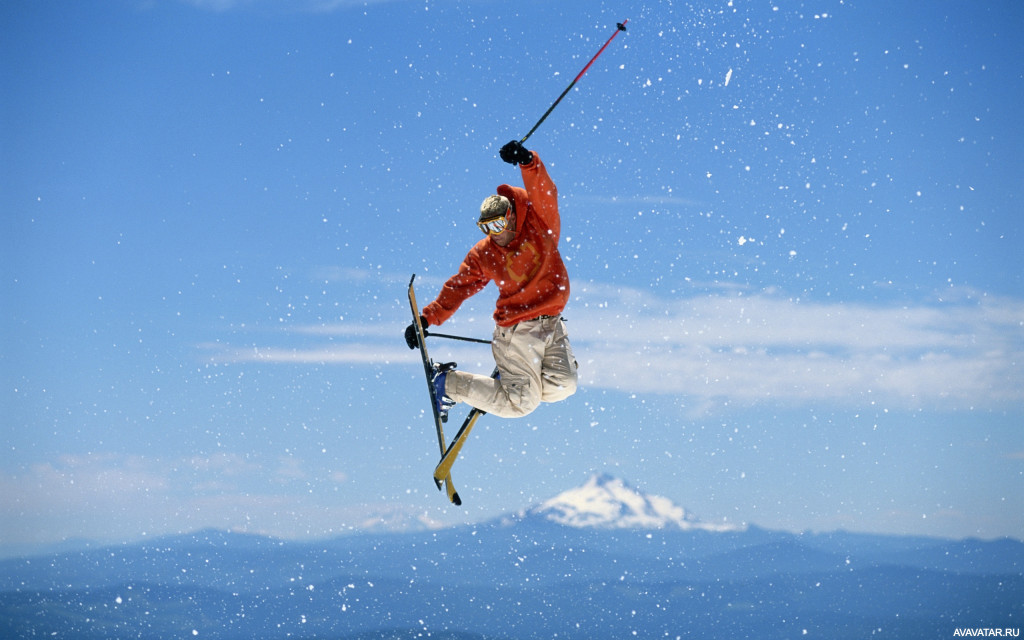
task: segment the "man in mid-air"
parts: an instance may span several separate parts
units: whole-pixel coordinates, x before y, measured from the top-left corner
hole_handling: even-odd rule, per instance
[[[506,162],[520,166],[524,188],[502,184],[482,204],[477,224],[485,236],[470,249],[456,274],[447,280],[436,299],[422,309],[422,327],[441,325],[451,317],[465,300],[482,290],[492,280],[500,291],[493,316],[496,324],[491,345],[498,375],[493,377],[456,370],[453,364],[435,364],[433,379],[439,411],[443,417],[459,401],[494,415],[509,418],[528,415],[542,402],[558,402],[577,391],[577,366],[561,314],[570,296],[568,273],[558,250],[560,226],[556,187],[537,153],[526,149],[518,140],[502,146],[500,157]],[[407,328],[404,336],[411,350],[418,346],[414,323]]]

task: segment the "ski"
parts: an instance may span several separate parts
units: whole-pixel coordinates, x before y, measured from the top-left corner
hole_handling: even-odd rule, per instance
[[[415,296],[414,287],[415,273],[409,282],[408,295],[413,318],[413,322],[417,329],[418,342],[425,372],[426,380],[430,398],[430,404],[433,415],[441,455],[444,456],[446,452],[446,445],[441,416],[438,410],[436,395],[432,381],[433,373],[433,362],[430,358],[426,348],[424,331],[420,319],[420,313]],[[434,480],[439,490],[444,485],[449,500],[456,505],[461,505],[461,499],[453,484],[450,469],[442,478]]]
[[[443,479],[450,476],[450,471],[461,449],[479,417],[487,413],[477,408],[472,408],[447,449],[443,453],[441,460],[436,467],[434,473],[434,480],[440,490]],[[498,377],[498,370],[496,367],[490,377],[494,378]]]

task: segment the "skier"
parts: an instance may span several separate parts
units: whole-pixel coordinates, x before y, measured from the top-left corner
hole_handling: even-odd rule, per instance
[[[433,379],[439,411],[443,415],[459,401],[488,413],[507,418],[526,416],[542,402],[557,402],[576,392],[578,368],[561,314],[569,298],[569,278],[558,249],[560,226],[556,188],[539,156],[514,139],[500,149],[501,160],[520,167],[525,189],[504,184],[482,202],[478,224],[485,236],[470,249],[456,274],[447,280],[437,298],[423,308],[420,320],[424,328],[445,323],[466,299],[482,290],[492,280],[498,288],[492,349],[498,375],[493,377],[456,370],[453,363],[434,365]],[[404,331],[409,349],[418,348],[415,322]]]

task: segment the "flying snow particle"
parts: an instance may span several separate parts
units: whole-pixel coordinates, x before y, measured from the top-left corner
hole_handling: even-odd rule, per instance
[[[727,72],[726,76],[725,77],[724,85],[727,86],[729,85],[733,72],[734,71],[730,68]]]

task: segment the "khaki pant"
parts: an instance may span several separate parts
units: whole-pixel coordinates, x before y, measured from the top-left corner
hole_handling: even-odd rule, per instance
[[[521,417],[530,413],[542,402],[554,402],[562,400],[573,394],[577,387],[577,364],[573,354],[564,323],[559,317],[544,317],[520,323],[511,327],[496,327],[493,337],[492,350],[499,375],[498,379],[456,370],[449,373],[446,379],[446,394],[457,402],[463,402],[494,415],[507,418]]]

